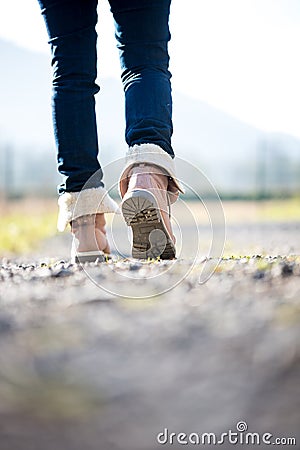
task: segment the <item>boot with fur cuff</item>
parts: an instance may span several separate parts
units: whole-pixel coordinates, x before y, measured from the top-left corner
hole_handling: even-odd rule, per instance
[[[106,260],[110,252],[109,244],[106,235],[105,227],[106,223],[104,213],[99,214],[92,214],[79,217],[71,221],[71,231],[74,237],[72,246],[71,261],[73,263],[96,262],[94,261],[102,262]]]
[[[170,198],[178,193],[168,191],[169,177],[164,169],[148,163],[139,163],[134,165],[128,170],[126,178],[122,182],[120,186],[121,194],[123,198],[121,206],[122,213],[127,225],[132,228],[132,257],[142,259],[154,258],[167,259],[174,259],[176,254],[175,247],[175,238],[173,234],[170,219],[170,206],[171,202]]]
[[[168,185],[167,189],[170,195],[170,200],[171,204],[177,200],[179,192],[184,193],[185,192],[180,182],[176,177],[174,159],[160,147],[155,144],[147,143],[145,144],[137,144],[129,148],[127,152],[125,166],[120,176],[119,185],[119,192],[122,198],[123,197],[128,188],[128,175],[131,168],[138,163],[145,163],[157,166],[168,176]]]
[[[119,208],[115,201],[111,198],[103,187],[85,189],[79,192],[67,192],[61,195],[58,200],[59,210],[57,229],[63,232],[67,225],[70,224],[72,233],[74,238],[71,253],[71,262],[76,263],[93,262],[97,260],[102,261],[106,260],[110,250],[106,235],[104,213],[120,213]]]

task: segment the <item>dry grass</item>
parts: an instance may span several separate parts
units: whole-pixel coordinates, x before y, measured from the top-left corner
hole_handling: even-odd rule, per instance
[[[38,247],[40,241],[56,234],[56,200],[25,199],[24,200],[1,204],[0,231],[0,257],[9,253],[16,254],[28,252]]]
[[[249,201],[224,201],[222,202],[226,223],[231,224],[255,223],[275,221],[276,222],[283,222],[300,221],[300,198],[293,198],[295,199],[279,200]],[[200,201],[190,201],[186,203],[191,214],[186,214],[187,209],[183,202],[185,198],[181,197],[182,201],[175,204],[172,210],[181,219],[181,223],[187,225],[193,215],[197,224],[204,224],[208,223],[208,217],[206,209]],[[214,208],[214,204],[208,201],[205,205],[209,208]]]
[[[41,241],[56,234],[57,206],[56,199],[37,199],[30,198],[16,201],[0,203],[1,216],[0,217],[0,257],[9,254],[14,254],[27,253],[38,247]],[[222,203],[227,225],[234,224],[272,222],[288,222],[300,220],[300,199],[290,199],[288,200],[271,200],[258,202],[250,201],[226,201]],[[172,211],[179,225],[182,226],[192,225],[194,221],[198,224],[209,224],[209,221],[206,209],[199,201],[194,201],[184,202],[184,197],[180,197],[182,198],[172,207]],[[114,218],[109,213],[107,219],[108,226]],[[206,206],[213,206],[208,202]]]

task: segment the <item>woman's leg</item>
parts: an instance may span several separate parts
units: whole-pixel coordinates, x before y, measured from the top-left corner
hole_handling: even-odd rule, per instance
[[[120,178],[119,188],[122,198],[122,213],[127,224],[132,227],[133,236],[132,247],[132,256],[139,258],[158,257],[168,259],[175,257],[175,238],[172,232],[168,205],[177,199],[180,186],[176,179],[173,163],[174,153],[171,145],[172,127],[172,102],[169,66],[168,43],[170,36],[168,24],[171,0],[110,0],[111,9],[114,17],[117,41],[120,57],[123,84],[125,93],[126,127],[125,137],[129,147],[126,163]]]
[[[54,130],[57,147],[58,170],[65,178],[64,182],[59,187],[59,205],[58,228],[62,232],[69,222],[75,239],[72,254],[72,261],[89,261],[99,257],[99,251],[110,252],[105,233],[105,221],[103,213],[117,211],[117,205],[109,196],[103,186],[101,169],[97,158],[98,154],[98,144],[95,109],[95,94],[100,90],[95,82],[97,73],[96,67],[97,63],[96,46],[97,36],[95,29],[97,21],[97,0],[39,0],[47,28],[51,46],[53,74],[53,116]]]
[[[97,158],[98,152],[98,145],[95,110],[95,94],[100,90],[96,83],[96,45],[97,35],[95,29],[97,21],[97,0],[39,0],[48,31],[52,55],[53,79],[53,120],[57,151],[58,170],[65,177],[64,182],[59,187],[59,194],[66,192],[78,192],[95,172],[99,171],[90,187],[103,186],[101,169]]]
[[[136,144],[150,143],[158,146],[174,158],[174,154],[171,145],[172,127],[172,103],[170,79],[171,75],[168,69],[169,62],[168,45],[170,34],[168,25],[170,5],[171,0],[109,0],[115,23],[117,44],[119,51],[122,74],[122,78],[125,94],[126,122],[126,141],[131,148]]]

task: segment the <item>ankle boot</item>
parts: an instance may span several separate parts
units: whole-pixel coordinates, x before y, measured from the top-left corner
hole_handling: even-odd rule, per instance
[[[127,175],[127,183],[123,184],[123,199],[121,207],[122,213],[127,225],[131,227],[133,232],[132,255],[134,258],[145,259],[150,258],[171,259],[175,259],[175,237],[173,234],[170,219],[170,201],[168,187],[169,178],[164,170],[157,166],[146,163],[140,163],[132,166]]]
[[[106,223],[104,213],[92,214],[79,217],[71,221],[71,231],[74,238],[73,242],[71,259],[73,263],[84,262],[93,262],[97,260],[100,261],[104,261],[110,252],[110,248],[107,240],[105,227]]]

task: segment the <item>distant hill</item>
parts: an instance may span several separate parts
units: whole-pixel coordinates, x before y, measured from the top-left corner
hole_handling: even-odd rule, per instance
[[[206,104],[177,92],[173,92],[174,112],[174,131],[173,144],[176,154],[200,167],[220,190],[226,192],[252,192],[258,189],[264,190],[269,189],[295,190],[300,188],[300,141],[293,137],[281,134],[268,134]],[[0,40],[1,70],[0,97],[0,161],[2,168],[2,189],[5,182],[3,171],[7,169],[12,172],[12,189],[35,189],[43,183],[45,191],[53,189],[53,185],[60,178],[56,175],[50,104],[51,92],[51,78],[50,57],[20,48],[8,42]],[[102,89],[97,97],[98,124],[101,148],[101,160],[105,164],[117,157],[124,155],[126,148],[124,141],[124,115],[123,96],[121,82],[115,79],[101,79],[101,73],[98,81]],[[13,163],[7,165],[6,159],[9,152],[13,153]]]

